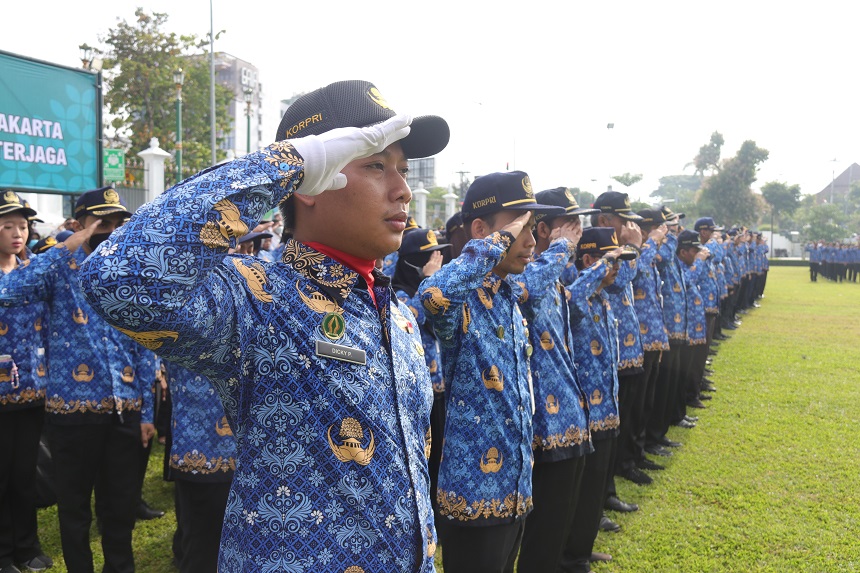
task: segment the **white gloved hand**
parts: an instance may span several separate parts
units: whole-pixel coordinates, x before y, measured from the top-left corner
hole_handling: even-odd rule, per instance
[[[393,143],[407,136],[410,132],[411,116],[403,114],[393,117],[381,123],[363,128],[350,127],[333,129],[320,135],[314,135],[288,140],[304,160],[304,180],[295,192],[304,195],[317,195],[325,191],[345,188],[347,181],[346,176],[340,171],[351,161],[378,153]]]

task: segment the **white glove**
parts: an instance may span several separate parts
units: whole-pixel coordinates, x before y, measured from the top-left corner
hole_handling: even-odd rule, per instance
[[[356,159],[370,156],[383,150],[391,144],[407,136],[410,131],[411,115],[398,115],[378,124],[362,128],[350,127],[333,129],[320,135],[313,135],[289,140],[304,160],[304,180],[295,192],[306,195],[317,195],[325,191],[345,188],[347,182],[346,176],[340,172],[347,164]]]

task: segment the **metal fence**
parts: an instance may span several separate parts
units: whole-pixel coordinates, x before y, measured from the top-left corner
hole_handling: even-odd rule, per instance
[[[134,212],[147,201],[147,192],[145,187],[146,175],[146,171],[143,160],[137,157],[130,157],[126,156],[125,182],[116,182],[115,188],[120,196],[124,201],[131,212]]]

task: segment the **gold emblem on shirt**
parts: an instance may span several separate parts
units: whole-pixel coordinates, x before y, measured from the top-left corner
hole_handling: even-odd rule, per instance
[[[39,377],[44,377],[46,374],[46,369],[44,365],[45,364],[39,363],[36,372]]]
[[[429,427],[425,434],[424,441],[425,441],[424,452],[425,458],[429,460],[431,452],[432,436],[432,431]]]
[[[589,398],[589,403],[592,405],[597,405],[601,404],[603,400],[603,396],[599,389],[594,389],[594,390]]]
[[[555,346],[554,342],[551,335],[548,331],[544,331],[540,336],[540,342],[541,348],[547,351],[552,350]]]
[[[484,456],[482,456],[479,463],[481,471],[486,474],[489,473],[497,473],[501,468],[503,464],[503,455],[494,447],[490,447]]]
[[[9,329],[8,325],[6,323],[0,322],[0,336],[5,336],[7,333]]]
[[[41,331],[42,327],[42,317],[38,317],[34,323],[34,328],[36,332]]]
[[[480,301],[488,310],[493,308],[493,303],[492,298],[489,297],[484,289],[480,287],[476,289],[478,297]]]
[[[121,380],[125,383],[132,383],[135,378],[135,374],[134,370],[131,366],[127,366],[123,368],[121,375]]]
[[[222,437],[227,436],[232,436],[233,434],[232,430],[229,425],[226,416],[223,416],[220,420],[216,421],[215,427],[215,431],[217,435]]]
[[[81,308],[77,308],[72,314],[72,318],[75,323],[84,325],[88,323],[88,316]]]
[[[594,356],[598,356],[602,354],[603,350],[602,345],[596,340],[592,340],[590,344],[590,348],[591,352]]]
[[[647,325],[643,323],[641,323],[640,326],[640,334],[643,335],[647,334],[649,331],[649,329]]]
[[[450,300],[446,298],[438,287],[430,287],[425,292],[428,298],[423,298],[423,303],[426,310],[432,314],[435,315],[440,312],[447,312],[450,305]]]
[[[549,414],[553,415],[558,413],[560,408],[558,400],[554,395],[551,394],[546,397],[545,408]]]
[[[73,370],[72,375],[73,379],[78,382],[90,382],[94,377],[94,370],[87,365],[82,363],[83,364],[79,364],[77,368]]]
[[[504,388],[504,378],[498,367],[493,364],[489,369],[482,372],[482,380],[485,388],[501,392]]]
[[[335,424],[329,427],[327,434],[328,442],[333,453],[338,460],[345,463],[352,461],[366,467],[371,462],[376,447],[372,430],[368,429],[370,440],[366,447],[361,447],[364,439],[364,432],[360,423],[352,417],[347,417],[342,421],[338,435],[342,440],[342,444],[338,444],[331,438],[331,431]]]
[[[128,336],[143,346],[150,350],[156,350],[163,345],[165,339],[169,338],[175,342],[178,338],[178,332],[165,330],[159,331],[136,332],[117,327],[116,329]]]
[[[469,326],[471,322],[471,312],[467,304],[463,302],[462,309],[462,319],[463,317],[462,330],[463,334],[467,334]]]
[[[248,233],[248,226],[241,220],[240,213],[236,205],[227,199],[223,199],[215,204],[213,208],[221,215],[217,222],[209,221],[206,222],[200,232],[200,238],[204,245],[211,248],[226,248],[230,246],[229,241],[232,238],[237,240]]]
[[[246,282],[248,288],[255,298],[263,302],[272,303],[272,295],[264,290],[264,286],[266,285],[267,279],[263,265],[257,261],[247,266],[241,259],[235,258],[233,260],[235,266]]]
[[[295,287],[305,305],[316,312],[321,314],[330,313],[342,313],[343,309],[320,292],[312,289],[308,295],[302,289],[297,279]]]
[[[623,342],[624,346],[626,347],[630,347],[634,345],[635,343],[635,337],[631,334],[633,333],[628,333]]]

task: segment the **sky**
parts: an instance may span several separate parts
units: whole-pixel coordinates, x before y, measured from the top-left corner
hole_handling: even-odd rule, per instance
[[[860,3],[823,0],[808,4],[758,0],[709,2],[684,1],[526,2],[412,2],[381,0],[370,3],[323,0],[265,3],[212,0],[215,31],[226,30],[214,47],[257,65],[265,94],[264,120],[271,140],[279,121],[278,100],[342,79],[371,80],[396,111],[414,115],[435,114],[446,118],[451,128],[451,143],[437,158],[437,185],[460,182],[458,171],[469,171],[468,177],[508,169],[528,171],[535,191],[561,186],[578,187],[596,195],[605,190],[614,174],[641,173],[644,180],[628,189],[632,199],[648,201],[661,176],[693,172],[690,163],[715,130],[724,134],[723,158],[733,156],[746,139],[770,151],[753,188],[773,180],[800,185],[803,194],[816,193],[860,157],[856,35]],[[136,7],[169,14],[168,32],[207,34],[210,22],[210,0],[93,0],[77,5],[57,0],[7,3],[0,25],[0,49],[64,65],[80,66],[79,44],[95,45],[118,20],[133,21]]]

